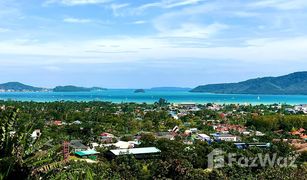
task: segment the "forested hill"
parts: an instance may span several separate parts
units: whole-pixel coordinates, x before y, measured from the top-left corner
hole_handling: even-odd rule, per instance
[[[84,92],[97,91],[106,90],[105,88],[95,87],[89,88],[83,87],[79,87],[70,85],[68,86],[58,86],[53,89],[54,92]]]
[[[43,88],[35,87],[23,84],[19,82],[9,82],[7,83],[0,84],[0,90],[3,91],[11,91],[15,92],[28,91],[33,92],[40,91],[44,91],[48,89]]]
[[[253,79],[237,83],[212,84],[199,86],[191,90],[191,92],[217,93],[228,94],[286,94],[291,95],[289,94],[297,95],[301,94],[303,95],[307,95],[307,71],[303,72],[297,72],[290,74],[282,76],[276,77],[268,77]]]

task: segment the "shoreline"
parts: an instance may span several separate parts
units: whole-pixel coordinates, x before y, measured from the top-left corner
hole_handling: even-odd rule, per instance
[[[243,105],[245,104],[258,105],[262,104],[266,105],[275,104],[285,104],[294,105],[307,104],[307,95],[271,95],[237,94],[223,94],[201,93],[192,93],[185,91],[148,91],[145,93],[134,93],[131,89],[119,90],[110,90],[106,91],[86,92],[62,92],[64,93],[56,92],[0,92],[0,100],[4,101],[8,101],[37,102],[57,102],[61,101],[68,102],[88,102],[93,101],[110,102],[119,104],[122,103],[153,104],[162,98],[170,103],[177,104],[203,104],[207,103],[222,104],[239,104]]]
[[[155,102],[150,101],[146,102],[130,101],[119,101],[91,100],[43,100],[25,100],[7,99],[0,99],[0,102],[15,102],[32,103],[30,102],[39,103],[52,103],[56,102],[71,103],[69,102],[76,103],[81,103],[100,102],[106,103],[121,104],[129,103],[140,104],[147,104],[151,105],[155,103]],[[212,102],[208,101],[200,102],[174,102],[168,101],[170,104],[175,105],[202,105],[210,103],[220,105],[224,105],[222,104],[228,105],[232,104],[245,105],[250,105],[254,106],[259,105],[275,105],[273,104],[282,105],[291,105],[293,106],[298,105],[302,105],[307,104],[307,102],[305,103],[297,103],[277,102],[230,102]]]

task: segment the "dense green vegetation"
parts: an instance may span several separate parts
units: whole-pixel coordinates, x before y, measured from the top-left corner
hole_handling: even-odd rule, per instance
[[[210,144],[197,140],[192,144],[185,144],[186,137],[178,136],[175,140],[159,139],[155,138],[154,133],[171,129],[176,125],[180,127],[181,132],[191,127],[195,127],[204,133],[214,132],[212,128],[206,124],[208,120],[216,119],[223,122],[242,124],[267,133],[265,137],[246,137],[246,141],[255,138],[264,142],[273,138],[281,138],[286,135],[271,135],[272,131],[281,128],[285,130],[302,127],[307,129],[306,124],[307,119],[302,115],[283,115],[285,106],[278,110],[273,107],[268,107],[263,105],[251,106],[225,105],[223,109],[216,111],[206,109],[211,104],[199,105],[199,111],[192,111],[178,119],[172,118],[168,112],[170,107],[166,100],[162,99],[153,105],[129,103],[115,104],[107,102],[52,102],[51,103],[0,101],[0,107],[6,105],[0,112],[0,179],[134,179],[271,179],[306,179],[307,168],[304,163],[307,159],[306,154],[300,154],[296,163],[298,167],[263,167],[259,166],[246,168],[235,164],[218,169],[208,169],[208,155],[213,149],[220,148],[229,153],[235,153],[248,157],[255,157],[257,153],[270,154],[276,153],[280,156],[287,157],[295,154],[291,146],[282,142],[274,142],[271,147],[263,149],[255,147],[247,149],[239,149],[230,142],[214,142]],[[108,132],[127,140],[137,133],[143,134],[141,138],[141,147],[155,146],[161,150],[160,157],[153,159],[139,160],[130,155],[125,155],[112,160],[106,160],[106,154],[108,148],[98,148],[99,153],[98,162],[93,164],[82,161],[73,161],[63,162],[61,143],[65,140],[81,139],[86,146],[91,142],[97,142],[101,132]],[[30,135],[34,129],[41,129],[42,135],[38,140],[31,140]],[[56,126],[51,123],[55,120],[60,120],[67,125]],[[223,117],[220,113],[235,112],[231,116]],[[37,170],[48,165],[45,171]],[[80,120],[81,124],[73,123]]]
[[[205,85],[199,86],[191,90],[191,92],[201,92],[214,93],[237,94],[307,94],[307,72],[297,72],[288,75],[277,77],[269,77],[253,79],[237,83],[215,84]]]
[[[18,91],[16,92],[23,91],[37,92],[42,91],[51,91],[51,90],[55,92],[82,92],[99,91],[106,90],[106,88],[95,87],[89,88],[73,86],[69,85],[70,86],[58,86],[53,89],[51,89],[35,87],[27,85],[17,82],[10,82],[6,83],[0,84],[0,90],[7,91]]]
[[[17,82],[10,82],[6,83],[0,84],[0,90],[4,90],[6,91],[10,90],[15,91],[43,91],[44,89],[45,88],[40,88],[27,85]]]
[[[91,88],[79,87],[70,85],[68,86],[58,86],[53,89],[54,92],[88,92],[93,91],[106,90],[105,88],[95,87]]]
[[[269,131],[284,130],[288,132],[294,129],[297,129],[303,127],[304,129],[307,128],[307,116],[297,115],[267,115],[263,116],[254,116],[246,122],[248,126],[253,126],[262,131]]]

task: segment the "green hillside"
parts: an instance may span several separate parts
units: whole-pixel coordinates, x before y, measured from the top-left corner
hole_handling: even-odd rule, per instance
[[[202,92],[211,93],[234,94],[302,94],[307,95],[307,72],[297,72],[288,75],[276,77],[268,77],[253,79],[237,83],[212,84],[199,86],[191,90],[191,92]]]

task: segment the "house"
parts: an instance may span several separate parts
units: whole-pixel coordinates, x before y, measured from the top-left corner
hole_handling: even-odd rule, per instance
[[[291,114],[295,114],[296,112],[294,109],[290,108],[286,108],[285,111]]]
[[[169,111],[169,115],[173,116],[171,117],[177,120],[179,119],[179,118],[176,112],[172,111]]]
[[[92,143],[91,146],[94,150],[97,147],[111,147],[113,146],[117,148],[118,149],[127,149],[134,148],[136,146],[140,145],[141,143],[137,140],[133,141],[119,141],[115,143],[104,144]]]
[[[221,105],[216,104],[212,104],[212,105],[207,107],[208,110],[217,111],[218,111],[223,108]]]
[[[264,148],[268,148],[272,145],[269,143],[234,143],[235,146],[239,149],[246,149],[250,147],[255,147]]]
[[[230,130],[235,131],[237,131],[241,133],[245,131],[246,131],[246,127],[245,127],[241,125],[224,124],[223,124],[217,124],[219,125],[214,125],[212,126],[215,131],[221,133],[227,133],[225,134],[229,133]]]
[[[301,134],[300,137],[301,139],[306,140],[307,140],[307,135],[303,134]]]
[[[135,144],[131,142],[121,141],[119,141],[113,144],[116,148],[123,149],[127,149],[134,148],[134,146]]]
[[[210,136],[209,136],[205,134],[197,134],[197,138],[203,141],[210,141],[211,140]]]
[[[95,160],[97,159],[97,155],[100,153],[94,150],[86,150],[84,151],[78,151],[74,153],[77,157],[85,158],[89,158],[90,159]]]
[[[6,108],[5,104],[4,106],[3,104],[0,109],[3,110],[7,109]],[[1,92],[1,91],[0,90],[0,92]]]
[[[136,159],[146,159],[158,157],[161,152],[162,151],[155,147],[143,147],[145,148],[141,148],[125,149],[121,149],[111,150],[107,153],[107,157],[110,159],[116,158],[118,156],[128,154],[134,155]]]
[[[298,131],[293,131],[289,134],[294,135],[299,135],[302,134]]]
[[[255,131],[255,136],[264,136],[265,134],[259,131]]]
[[[105,133],[101,133],[100,136],[101,141],[105,143],[110,143],[114,141],[112,140],[116,137],[112,134],[108,133],[104,132]]]
[[[185,136],[189,136],[193,133],[189,130],[185,130],[184,133]]]
[[[305,129],[304,128],[300,128],[298,131],[301,133],[305,132]]]
[[[190,128],[191,133],[197,133],[198,129],[196,128]]]
[[[175,133],[173,132],[157,132],[154,136],[156,137],[154,138],[160,139],[165,138],[163,139],[174,140],[175,138]]]
[[[248,136],[252,133],[249,131],[243,131],[242,134],[246,136]]]
[[[245,149],[249,146],[245,143],[234,143],[235,146],[239,149]]]
[[[41,132],[40,129],[36,129],[36,131],[35,129],[31,135],[31,138],[35,140],[41,136]]]
[[[61,126],[62,125],[62,121],[58,120],[56,120],[52,123],[57,126]]]
[[[74,121],[72,124],[78,125],[82,124],[82,122],[78,120]]]
[[[69,144],[69,146],[72,150],[74,152],[82,151],[86,151],[88,148],[88,147],[81,143],[83,142],[80,140],[71,140]]]
[[[214,133],[216,134],[212,134],[213,138],[217,141],[228,141],[235,142],[239,140],[240,139],[236,136],[229,134],[224,134]]]
[[[178,126],[176,126],[172,129],[173,130],[171,131],[176,133],[180,130]]]
[[[295,131],[290,132],[291,135],[296,135],[300,137],[301,139],[306,140],[307,140],[307,135],[303,133],[305,132],[305,129],[304,128],[301,128]]]
[[[16,131],[10,131],[9,134],[10,137],[14,137],[16,133]]]
[[[295,105],[294,110],[298,112],[302,112],[306,114],[307,112],[307,105],[305,104],[303,105],[296,106]]]
[[[267,148],[271,146],[271,143],[248,143],[248,147],[256,147],[263,148]]]
[[[197,104],[192,102],[185,102],[183,103],[182,103],[179,105],[183,108],[188,109],[192,109],[197,108]]]

